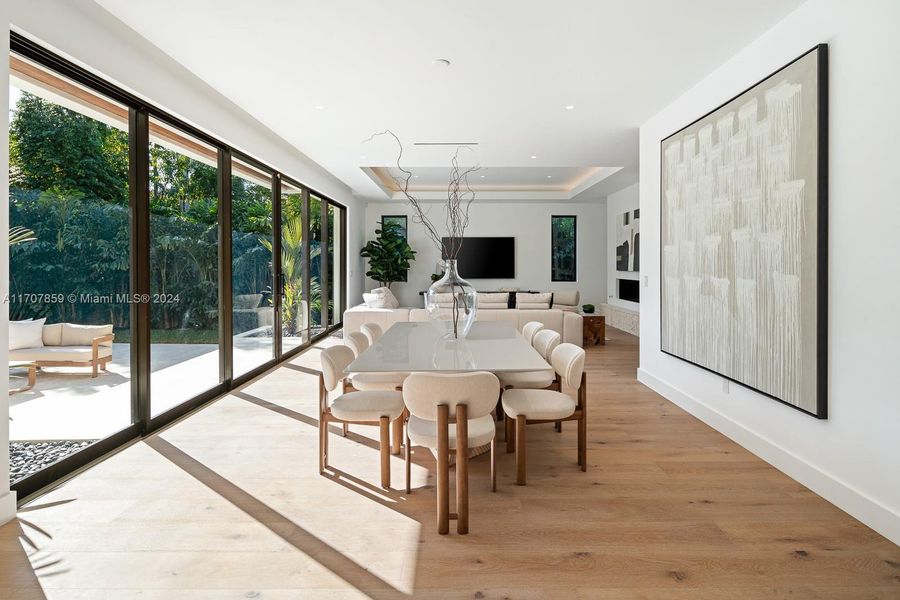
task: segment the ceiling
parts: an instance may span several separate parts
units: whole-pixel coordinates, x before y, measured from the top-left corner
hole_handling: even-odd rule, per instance
[[[757,0],[749,3],[718,0],[572,0],[565,2],[506,0],[393,0],[380,2],[260,0],[253,2],[210,0],[96,0],[99,4],[351,187],[355,194],[369,201],[386,201],[395,196],[385,169],[396,166],[398,147],[392,137],[371,135],[389,128],[404,142],[402,166],[420,176],[409,183],[427,196],[445,187],[456,143],[471,144],[461,151],[461,162],[483,167],[473,179],[481,197],[515,200],[526,196],[542,200],[593,199],[637,181],[638,126],[798,6],[803,0]],[[434,66],[434,59],[447,59],[450,66]]]

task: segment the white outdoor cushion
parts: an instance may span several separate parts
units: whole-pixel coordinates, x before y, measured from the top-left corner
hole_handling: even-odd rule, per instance
[[[57,346],[62,344],[62,331],[63,323],[56,323],[54,324],[45,324],[42,333],[43,344],[46,346]]]
[[[516,309],[549,309],[552,298],[552,293],[546,292],[548,293],[516,293]]]
[[[577,307],[580,295],[579,291],[575,290],[571,291],[557,291],[552,294],[554,307],[563,309],[563,306],[572,307]]]
[[[113,327],[111,324],[105,325],[83,325],[67,323],[63,323],[61,339],[61,344],[67,346],[91,346],[94,338],[109,334],[113,332]],[[110,345],[112,342],[104,342],[103,345]]]
[[[395,372],[385,372],[381,373],[358,373],[350,375],[353,387],[361,391],[395,391],[397,387],[402,386],[404,380],[408,377],[409,373]]]
[[[568,417],[573,414],[577,406],[575,400],[566,394],[551,390],[527,389],[512,389],[504,392],[502,396],[502,406],[507,415],[514,418],[519,415],[524,415],[527,419],[542,420],[553,420]]]
[[[9,360],[28,361],[63,361],[86,362],[92,360],[92,348],[88,346],[41,346],[43,347],[13,350],[9,352]],[[98,350],[98,355],[100,358],[107,357],[112,355],[112,348],[108,346],[100,346]]]
[[[9,351],[26,348],[39,348],[44,346],[42,335],[45,318],[36,320],[20,321],[13,321],[9,323],[9,345],[8,347]]]
[[[360,391],[344,394],[331,402],[331,413],[338,419],[348,421],[379,421],[382,416],[387,416],[391,421],[397,418],[403,413],[404,404],[401,392],[383,391]]]
[[[555,371],[549,370],[501,373],[498,375],[501,387],[504,388],[509,387],[521,389],[541,389],[550,386],[555,380]]]
[[[407,426],[409,437],[412,443],[430,448],[436,449],[438,444],[437,435],[437,422],[410,416]],[[487,444],[494,438],[496,431],[496,424],[493,416],[489,414],[477,418],[468,420],[468,447],[473,448]],[[456,449],[456,424],[452,422],[449,426],[449,449]]]

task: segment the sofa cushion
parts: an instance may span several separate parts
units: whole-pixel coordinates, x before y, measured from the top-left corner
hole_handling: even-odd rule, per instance
[[[107,325],[84,325],[68,323],[64,323],[62,328],[61,343],[64,346],[91,346],[94,338],[113,333],[113,327],[111,324]],[[111,342],[104,342],[103,345],[111,345]]]
[[[63,323],[55,323],[53,324],[45,324],[42,333],[43,344],[46,346],[58,346],[62,344],[62,331]]]
[[[478,308],[491,310],[502,309],[508,309],[509,294],[504,292],[497,293],[478,293]]]
[[[381,308],[369,308],[363,304],[351,308],[345,311],[343,317],[343,328],[345,333],[355,332],[360,330],[361,325],[368,323],[373,323],[379,325],[383,331],[387,331],[395,322],[405,322],[409,321],[410,308],[399,308],[395,309]]]
[[[579,302],[580,294],[578,290],[573,290],[571,291],[559,291],[553,292],[552,297],[553,307],[563,309],[563,307],[577,307]]]
[[[552,298],[552,293],[546,292],[548,293],[516,293],[516,309],[549,309]]]
[[[45,346],[37,348],[31,348],[15,350],[9,352],[9,360],[14,361],[58,361],[89,362],[92,358],[92,348],[89,346]],[[98,356],[102,358],[113,355],[111,346],[100,346],[98,350]]]
[[[372,308],[399,308],[399,302],[388,287],[382,287],[373,289],[371,292],[363,294],[363,300],[367,307]]]
[[[26,348],[39,348],[44,346],[43,339],[43,329],[46,318],[24,321],[11,321],[9,324],[9,343],[8,347],[9,351]]]

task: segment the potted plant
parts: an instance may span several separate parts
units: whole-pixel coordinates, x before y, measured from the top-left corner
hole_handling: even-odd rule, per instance
[[[361,256],[369,259],[369,269],[366,273],[367,277],[378,282],[383,287],[390,288],[393,282],[405,279],[405,275],[410,267],[410,261],[414,260],[416,252],[412,250],[402,232],[403,228],[400,224],[380,222],[380,228],[375,231],[376,239],[368,241],[360,252]]]
[[[595,306],[592,304],[586,304],[582,305],[582,311],[586,314],[593,314],[595,311]]]

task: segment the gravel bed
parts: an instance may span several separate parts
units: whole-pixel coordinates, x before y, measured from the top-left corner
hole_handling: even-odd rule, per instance
[[[13,483],[35,473],[55,462],[88,446],[97,440],[53,440],[47,441],[9,442],[10,458],[10,478]]]

